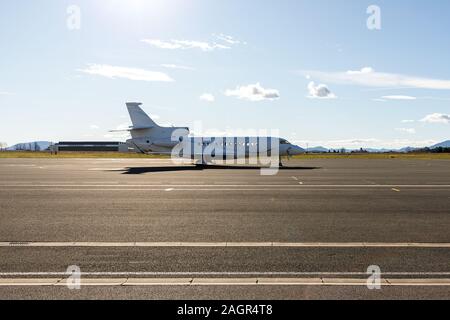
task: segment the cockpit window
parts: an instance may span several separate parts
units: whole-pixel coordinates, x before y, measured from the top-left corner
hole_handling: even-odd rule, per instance
[[[280,144],[284,145],[289,144],[291,143],[287,141],[288,140],[282,139],[280,140]]]

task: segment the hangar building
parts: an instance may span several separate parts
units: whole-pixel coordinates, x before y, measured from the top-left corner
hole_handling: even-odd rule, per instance
[[[127,143],[121,142],[113,142],[109,141],[105,142],[99,141],[63,141],[58,143],[53,146],[53,150],[59,152],[65,152],[63,151],[72,152],[120,152],[124,153],[129,152]]]

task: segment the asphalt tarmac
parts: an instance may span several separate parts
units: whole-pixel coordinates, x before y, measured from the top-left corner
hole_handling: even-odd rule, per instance
[[[0,159],[0,298],[7,299],[97,299],[101,298],[144,299],[405,299],[450,299],[450,160],[368,160],[342,159],[290,161],[275,176],[263,176],[257,167],[197,167],[189,165],[176,165],[165,159]],[[80,290],[70,290],[66,285],[68,265],[80,267],[82,285]],[[378,266],[381,272],[381,290],[367,288],[368,266]]]

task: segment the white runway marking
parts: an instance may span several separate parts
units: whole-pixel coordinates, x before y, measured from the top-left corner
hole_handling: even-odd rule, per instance
[[[193,191],[212,192],[242,192],[247,191],[272,192],[277,190],[281,191],[302,191],[335,190],[352,190],[356,189],[363,190],[376,190],[391,189],[395,191],[401,189],[440,190],[449,189],[450,185],[337,185],[333,184],[311,185],[306,185],[301,182],[297,184],[221,184],[223,185],[215,184],[151,184],[95,184],[91,183],[77,184],[31,184],[27,183],[5,184],[0,184],[0,190],[7,189],[10,191],[14,189],[28,191],[38,190],[55,192],[80,191],[101,191],[105,192],[140,191],[148,191],[163,192],[169,190],[176,192],[189,192]]]
[[[157,158],[65,158],[65,160],[74,161],[79,161],[94,162],[98,161],[107,162],[130,162],[134,163],[137,162],[141,163],[156,162],[165,162],[172,163],[172,160],[169,158],[165,159]],[[51,160],[60,160],[57,158],[55,158]],[[187,165],[191,163],[186,161]]]
[[[79,187],[90,187],[107,188],[111,187],[118,188],[134,188],[161,187],[187,187],[196,188],[200,187],[207,188],[205,187],[211,188],[215,187],[217,188],[225,187],[241,188],[292,188],[294,187],[298,189],[317,188],[366,188],[370,189],[385,188],[425,188],[429,189],[442,188],[450,188],[449,184],[435,185],[379,185],[347,185],[327,184],[313,185],[279,184],[221,184],[223,185],[215,184],[137,184],[88,184],[90,185],[82,184],[25,184],[0,184],[0,187],[19,187],[42,188],[55,187],[53,188],[68,187],[72,188]]]
[[[367,286],[367,280],[359,278],[100,278],[96,279],[92,278],[80,278],[80,286]],[[67,279],[63,277],[61,278],[35,279],[25,278],[18,279],[12,278],[4,279],[0,279],[0,286],[67,286]],[[450,279],[393,279],[381,279],[381,286],[450,286]]]
[[[298,192],[307,191],[333,191],[340,190],[344,192],[357,189],[362,190],[370,190],[370,188],[366,188],[355,186],[332,187],[330,186],[306,186],[301,184],[297,185],[291,185],[271,187],[256,187],[246,188],[242,186],[225,188],[220,186],[202,187],[179,187],[173,188],[172,192],[252,192],[250,191],[259,192],[292,191]],[[107,187],[85,186],[83,188],[58,186],[60,187],[25,187],[12,189],[11,187],[4,187],[0,186],[0,190],[6,190],[10,191],[14,190],[21,191],[43,191],[56,192],[85,191],[108,192],[138,191],[143,192],[164,192],[168,188],[159,188],[155,185],[153,188],[149,187],[129,187],[125,188],[119,186],[111,185]],[[450,186],[427,186],[426,188],[410,186],[404,189],[417,190],[445,190],[450,188]],[[374,188],[371,190],[382,190],[388,188],[384,187]]]
[[[88,169],[88,171],[113,171],[126,170],[123,168],[92,168]]]
[[[0,166],[9,167],[36,167],[36,165],[34,164],[4,164],[0,165]]]
[[[279,248],[367,248],[450,248],[450,243],[388,243],[381,242],[377,243],[373,242],[349,242],[337,243],[313,242],[309,243],[305,242],[0,242],[0,247],[147,247],[151,248],[170,247],[177,247],[200,248],[212,247],[249,248],[253,247],[266,248],[272,247]]]
[[[185,276],[194,277],[205,276],[213,277],[223,276],[221,277],[240,276],[269,277],[284,277],[317,276],[321,277],[340,276],[368,276],[367,272],[259,272],[254,272],[82,272],[75,274],[82,276],[92,276],[131,277],[135,276],[142,277],[180,277]],[[24,276],[28,277],[33,276],[39,277],[48,276],[68,276],[68,272],[0,272],[0,277],[13,277]],[[435,276],[449,276],[450,272],[383,272],[382,275],[395,277],[406,276],[424,276],[428,277]]]

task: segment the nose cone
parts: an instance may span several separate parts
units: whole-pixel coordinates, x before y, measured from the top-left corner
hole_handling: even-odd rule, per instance
[[[289,149],[289,154],[292,155],[299,155],[305,153],[305,150],[302,148],[298,146],[294,145],[292,145]]]

